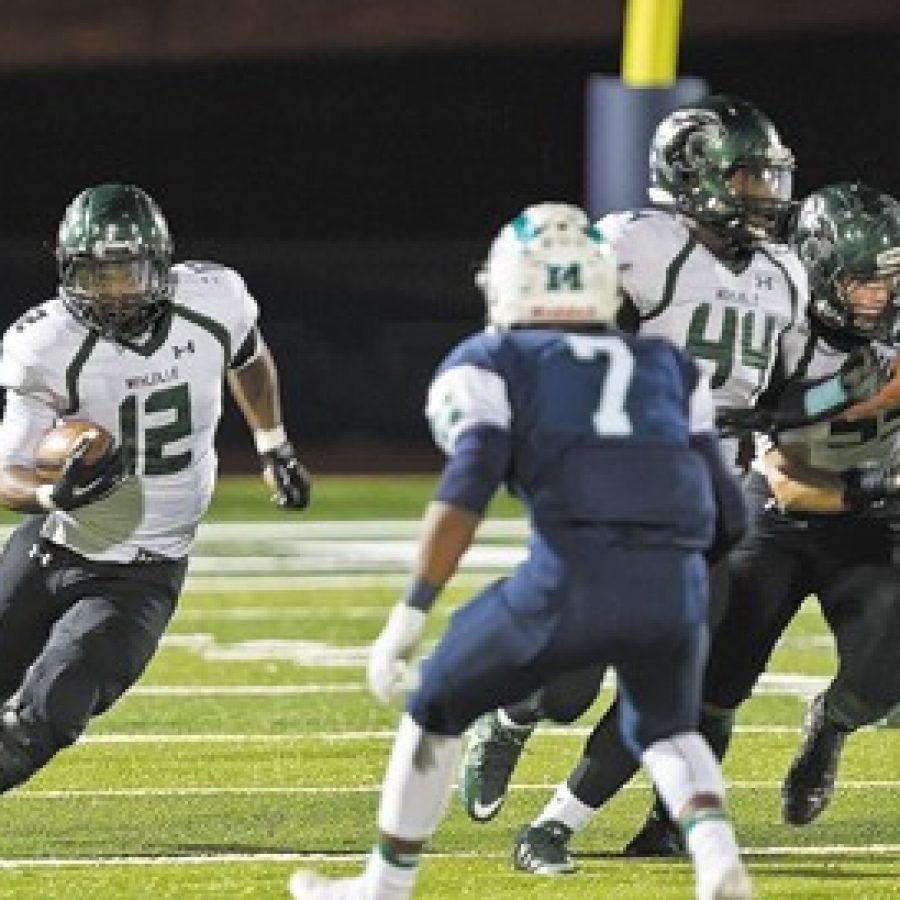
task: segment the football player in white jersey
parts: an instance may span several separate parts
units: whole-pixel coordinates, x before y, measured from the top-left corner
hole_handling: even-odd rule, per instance
[[[309,499],[309,481],[283,426],[275,365],[257,326],[257,306],[238,273],[211,263],[172,264],[172,243],[166,221],[154,200],[136,186],[112,183],[86,188],[67,207],[57,235],[58,295],[26,313],[4,333],[0,374],[7,401],[0,430],[0,504],[32,515],[13,531],[0,560],[0,792],[22,783],[83,733],[91,717],[103,712],[135,682],[150,659],[175,608],[199,520],[211,499],[217,468],[214,440],[226,378],[254,436],[265,476],[281,506],[304,507]],[[87,463],[88,442],[79,440],[56,482],[43,483],[35,468],[35,453],[43,435],[61,419],[89,419],[114,437],[101,459]]]
[[[796,255],[780,241],[790,208],[794,159],[767,116],[745,100],[715,96],[671,114],[660,123],[650,148],[651,208],[608,215],[598,225],[616,249],[633,325],[643,334],[663,335],[690,352],[708,374],[716,407],[752,407],[766,387],[784,337],[804,319],[809,295],[806,274]],[[528,700],[484,717],[473,726],[459,775],[461,800],[471,820],[483,822],[498,814],[520,752],[538,720],[570,722],[584,712],[597,694],[600,673],[582,672],[548,685]],[[584,756],[547,807],[518,837],[513,861],[526,871],[549,873],[573,870],[565,842],[636,771],[636,761],[620,739],[618,702],[601,719],[585,747]],[[856,359],[835,377],[829,401],[835,411],[872,386],[866,377],[854,383]],[[728,599],[722,566],[713,572],[709,622],[714,629]],[[642,855],[653,850],[653,842],[669,833],[652,818],[625,852]],[[726,445],[726,453],[736,458],[737,440]]]
[[[875,396],[828,422],[759,436],[757,455],[745,489],[752,512],[751,532],[729,559],[732,601],[713,639],[704,692],[704,705],[721,719],[721,733],[728,736],[736,709],[750,694],[777,641],[807,595],[815,594],[837,643],[838,671],[825,690],[813,699],[804,726],[804,738],[781,789],[784,821],[801,827],[819,816],[831,800],[841,750],[847,735],[884,717],[900,700],[900,535],[900,381],[893,381]],[[896,321],[900,291],[900,203],[894,198],[860,182],[839,182],[816,191],[801,204],[791,240],[810,275],[812,300],[808,325],[788,342],[784,359],[789,385],[810,383],[834,372],[857,347],[874,345],[888,360],[897,360]],[[776,413],[782,388],[771,391]]]

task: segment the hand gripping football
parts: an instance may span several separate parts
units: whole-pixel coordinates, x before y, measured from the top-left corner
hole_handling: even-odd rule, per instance
[[[44,435],[35,451],[35,469],[40,480],[46,483],[53,483],[58,479],[65,464],[76,447],[80,447],[82,441],[88,441],[88,448],[83,457],[85,463],[92,464],[102,457],[108,450],[112,441],[110,433],[100,425],[84,419],[69,419],[61,422]]]

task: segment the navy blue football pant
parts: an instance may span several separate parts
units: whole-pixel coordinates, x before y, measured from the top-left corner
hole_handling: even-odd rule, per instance
[[[408,712],[427,732],[459,736],[477,716],[522,698],[560,675],[588,667],[615,667],[619,682],[623,734],[635,755],[658,740],[695,728],[699,713],[701,675],[706,658],[707,566],[700,551],[624,544],[614,528],[598,526],[565,529],[533,537],[528,558],[510,577],[493,583],[453,615],[446,632],[423,666],[420,687],[408,698]]]
[[[28,519],[14,531],[0,557],[0,717],[0,792],[28,779],[60,749],[73,743],[83,732],[92,717],[105,711],[135,682],[148,663],[175,608],[187,567],[186,559],[123,564],[94,562],[40,538],[41,516]]]

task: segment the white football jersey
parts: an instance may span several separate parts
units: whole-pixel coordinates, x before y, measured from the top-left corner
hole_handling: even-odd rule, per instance
[[[762,244],[741,269],[732,269],[700,243],[681,217],[653,209],[610,214],[597,223],[618,254],[622,284],[640,314],[640,333],[664,336],[691,354],[709,378],[716,406],[751,406],[767,384],[777,352],[779,338],[786,329],[804,319],[808,300],[807,276],[798,258],[783,245]]]
[[[230,269],[211,263],[182,263],[173,268],[175,286],[171,311],[143,343],[127,346],[101,337],[75,320],[58,297],[29,311],[5,333],[0,364],[0,385],[29,402],[19,407],[37,412],[31,428],[12,428],[21,438],[18,446],[2,446],[5,461],[30,465],[40,433],[57,419],[84,418],[104,426],[124,449],[130,476],[112,496],[69,512],[55,511],[48,516],[44,536],[91,559],[124,562],[140,558],[142,550],[172,558],[182,557],[190,550],[199,520],[211,500],[217,465],[214,438],[221,411],[225,370],[257,321],[257,306],[240,276]]]
[[[781,432],[776,442],[764,434],[757,437],[757,459],[775,443],[810,466],[833,472],[845,472],[854,468],[884,467],[896,464],[900,455],[900,408],[893,408],[853,421],[837,418],[806,427]],[[785,370],[793,373],[792,379],[812,383],[836,373],[848,357],[850,351],[833,346],[822,334],[812,331],[808,323],[803,323],[785,342]],[[879,351],[885,360],[899,355],[896,347],[881,345]]]

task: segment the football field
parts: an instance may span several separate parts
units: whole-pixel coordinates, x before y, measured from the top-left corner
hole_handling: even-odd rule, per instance
[[[278,513],[255,481],[225,480],[203,529],[182,601],[157,656],[136,687],[31,782],[1,798],[0,897],[21,900],[125,900],[129,898],[286,898],[288,873],[302,864],[335,873],[356,873],[372,841],[379,786],[398,712],[371,701],[364,682],[365,647],[379,631],[412,559],[418,515],[429,493],[429,478],[320,480],[310,514]],[[799,726],[807,699],[824,685],[834,668],[833,645],[814,603],[808,602],[786,636],[754,698],[742,709],[726,770],[734,816],[760,898],[900,898],[900,728],[869,728],[847,741],[836,799],[820,821],[801,830],[782,825],[779,813],[779,784],[799,739]],[[617,853],[641,821],[650,795],[643,775],[627,787],[573,843],[581,871],[552,880],[514,873],[508,862],[512,834],[537,811],[578,756],[589,725],[611,699],[608,687],[590,714],[572,729],[544,728],[530,743],[516,774],[511,798],[497,820],[477,827],[467,820],[456,801],[428,850],[416,895],[425,898],[690,898],[693,880],[688,862],[624,861]],[[500,501],[431,619],[430,636],[437,637],[452,606],[521,559],[525,527],[512,503]]]

